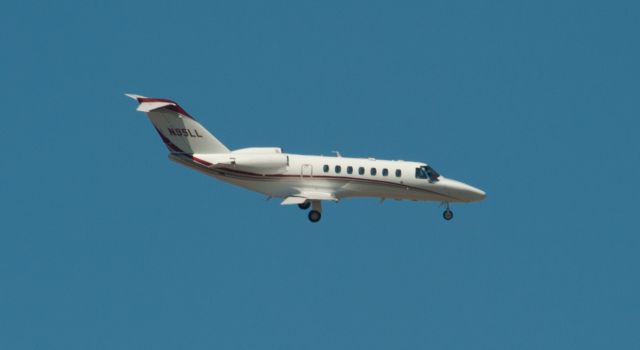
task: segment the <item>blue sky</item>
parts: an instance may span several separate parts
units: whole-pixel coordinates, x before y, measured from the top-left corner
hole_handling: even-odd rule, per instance
[[[638,5],[634,2],[548,1],[329,2],[283,1],[176,2],[158,1],[58,2],[8,1],[0,12],[0,73],[4,115],[0,138],[4,151],[0,189],[0,349],[257,349],[418,349],[568,349],[637,348],[640,341],[638,204],[640,168]],[[343,155],[426,161],[444,174],[487,190],[487,201],[454,207],[456,219],[444,223],[437,203],[349,200],[326,206],[322,223],[310,224],[300,210],[221,183],[171,163],[153,128],[124,92],[176,99],[229,147],[278,146],[295,153],[327,154],[338,149]]]

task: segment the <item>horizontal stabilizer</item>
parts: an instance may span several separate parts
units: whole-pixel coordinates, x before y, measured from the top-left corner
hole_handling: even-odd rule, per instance
[[[126,96],[131,98],[137,101],[140,99],[142,99],[147,98],[147,97],[139,95],[133,94],[125,94]]]
[[[162,108],[169,106],[175,106],[175,104],[174,103],[166,102],[142,102],[144,103],[140,103],[137,109],[137,111],[144,112],[148,112]]]

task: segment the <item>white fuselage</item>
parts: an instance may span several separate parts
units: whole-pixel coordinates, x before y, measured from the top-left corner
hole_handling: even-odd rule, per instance
[[[154,98],[131,94],[126,95],[139,103],[137,110],[146,113],[169,152],[169,159],[223,181],[272,197],[283,198],[282,205],[296,205],[305,210],[310,208],[308,215],[310,222],[320,221],[323,201],[336,201],[351,197],[371,197],[384,199],[442,201],[446,203],[446,209],[443,213],[444,220],[450,220],[454,217],[448,203],[480,201],[486,197],[483,191],[464,183],[443,177],[433,167],[417,162],[378,160],[370,158],[327,157],[283,153],[280,147],[252,147],[232,151],[174,101],[162,98]]]
[[[395,160],[379,160],[371,158],[359,158],[316,156],[279,153],[268,154],[247,152],[240,150],[225,155],[171,154],[170,159],[223,181],[272,197],[284,198],[295,193],[313,193],[326,194],[335,200],[351,197],[371,197],[385,199],[425,200],[451,203],[456,202],[472,202],[484,199],[485,192],[463,183],[441,176],[435,181],[416,177],[416,170],[425,163]]]

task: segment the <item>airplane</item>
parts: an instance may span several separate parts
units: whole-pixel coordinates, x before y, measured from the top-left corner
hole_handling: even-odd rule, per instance
[[[133,94],[124,94],[138,102],[137,111],[145,112],[169,151],[169,159],[179,164],[228,183],[275,198],[283,198],[281,205],[295,205],[304,210],[311,208],[307,218],[312,222],[318,222],[322,215],[322,202],[334,202],[353,197],[367,197],[380,198],[381,202],[387,199],[442,202],[446,207],[442,215],[447,222],[453,218],[453,212],[450,208],[450,203],[464,203],[482,201],[486,196],[485,192],[472,186],[443,176],[427,163],[409,161],[343,157],[337,151],[335,156],[321,156],[284,153],[280,147],[254,147],[230,150],[174,101],[162,98],[151,98]]]

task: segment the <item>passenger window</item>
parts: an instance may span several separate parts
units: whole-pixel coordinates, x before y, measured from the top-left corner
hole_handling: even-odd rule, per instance
[[[323,170],[326,174],[329,170],[329,166],[328,165],[324,165],[323,168]]]
[[[336,174],[340,174],[341,172],[341,166],[337,165],[335,167],[335,172]]]
[[[386,177],[387,175],[388,177],[388,169],[384,168],[382,171],[382,175]]]
[[[365,171],[364,167],[360,167],[358,170],[359,175],[364,175]]]
[[[377,172],[376,168],[371,168],[370,173],[373,177],[374,176],[378,173]]]
[[[395,174],[396,177],[401,177],[402,174],[400,169],[396,169]]]
[[[347,168],[347,172],[348,174],[352,174],[353,172],[353,168],[352,166],[348,166]]]

